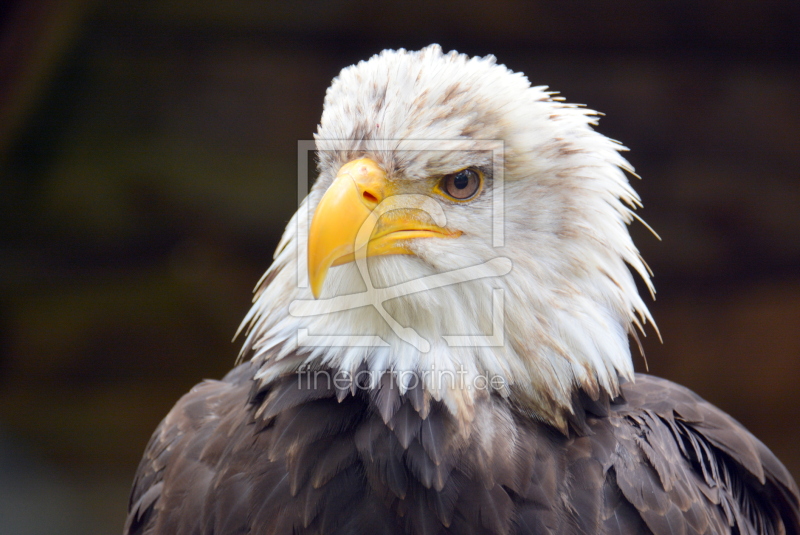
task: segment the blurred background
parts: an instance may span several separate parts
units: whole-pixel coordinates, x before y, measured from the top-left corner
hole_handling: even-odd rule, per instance
[[[652,330],[645,343],[650,372],[687,385],[747,425],[800,477],[800,38],[800,3],[793,0],[695,2],[664,0],[530,2],[519,0],[380,3],[369,0],[232,1],[8,0],[0,5],[0,534],[111,534],[121,532],[132,477],[150,434],[178,397],[203,378],[220,378],[233,364],[240,343],[229,342],[248,307],[253,286],[268,265],[282,229],[296,207],[297,139],[310,139],[319,118],[325,89],[341,68],[387,48],[418,48],[433,42],[471,54],[495,54],[501,63],[563,93],[567,99],[607,113],[598,130],[632,148],[628,157],[644,180],[634,180],[646,206],[641,214],[663,239],[660,243],[638,223],[631,231],[654,272],[658,296],[651,309],[665,339],[661,345]]]

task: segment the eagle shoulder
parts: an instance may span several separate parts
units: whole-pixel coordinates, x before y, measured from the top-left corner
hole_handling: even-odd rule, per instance
[[[126,535],[158,533],[202,533],[199,527],[205,523],[208,514],[203,501],[220,469],[228,465],[230,440],[237,430],[238,418],[246,404],[252,375],[251,366],[247,364],[233,369],[222,381],[207,380],[195,386],[177,402],[152,435],[136,473],[129,501],[128,514],[124,529]],[[220,503],[215,507],[226,507],[226,517],[237,516],[230,503]],[[237,533],[234,529],[219,533]],[[229,498],[233,493],[222,493]]]
[[[734,419],[686,388],[666,380],[638,373],[635,382],[623,385],[623,398],[613,405],[611,422],[617,447],[611,457],[609,474],[625,499],[635,508],[653,533],[799,533],[800,529],[798,489],[789,473],[769,449]]]

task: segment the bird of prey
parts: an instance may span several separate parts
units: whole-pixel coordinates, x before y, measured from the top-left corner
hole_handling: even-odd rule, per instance
[[[220,381],[203,381],[180,399],[153,434],[134,479],[125,534],[744,534],[800,534],[800,499],[795,481],[776,457],[735,420],[682,386],[634,371],[629,342],[651,317],[635,286],[634,272],[652,292],[649,272],[627,230],[641,201],[626,178],[633,170],[620,153],[622,146],[595,131],[596,112],[566,102],[496,62],[493,56],[471,58],[433,45],[419,51],[387,51],[343,70],[328,89],[315,140],[319,176],[286,230],[244,321],[245,340],[239,364]]]

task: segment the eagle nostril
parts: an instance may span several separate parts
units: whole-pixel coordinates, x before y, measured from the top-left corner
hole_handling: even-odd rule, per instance
[[[368,191],[364,191],[362,194],[364,199],[369,203],[378,204],[378,198],[373,194]]]

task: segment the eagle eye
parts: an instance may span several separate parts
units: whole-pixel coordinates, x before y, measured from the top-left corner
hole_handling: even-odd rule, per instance
[[[455,200],[462,201],[471,199],[481,190],[483,181],[482,176],[477,170],[469,168],[442,177],[440,184],[440,190],[449,197]]]

